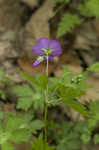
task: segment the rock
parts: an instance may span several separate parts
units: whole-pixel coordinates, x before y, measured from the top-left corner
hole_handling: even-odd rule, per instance
[[[1,63],[7,59],[11,58],[15,58],[18,57],[19,54],[18,53],[14,47],[15,37],[15,33],[13,31],[9,30],[10,31],[7,31],[3,33],[2,34],[0,37],[0,63]]]
[[[14,80],[18,81],[20,80],[15,70],[17,68],[14,63],[17,57],[21,54],[21,49],[19,52],[18,47],[18,43],[16,41],[17,36],[21,29],[23,25],[22,22],[22,16],[23,18],[25,8],[21,5],[20,4],[20,0],[0,0],[0,32],[0,68],[2,68],[5,72],[7,74],[11,75]]]
[[[98,50],[99,44],[99,42],[97,32],[95,27],[93,23],[93,22],[89,23],[86,23],[81,26],[77,34],[74,46],[74,49],[76,49],[78,54],[82,59],[86,65],[87,66],[89,66],[97,61],[97,55],[99,52],[99,48]]]
[[[0,68],[4,68],[3,69],[8,75],[12,76],[12,77],[15,81],[20,82],[21,78],[18,75],[15,70],[19,67],[18,66],[15,62],[16,61],[18,57],[22,56],[23,54],[26,56],[31,56],[29,57],[30,59],[31,57],[33,62],[33,57],[31,55],[31,52],[33,55],[32,48],[32,47],[37,41],[40,37],[50,37],[49,32],[50,34],[48,21],[51,16],[52,16],[53,12],[52,7],[53,9],[53,6],[52,1],[48,0],[46,0],[44,4],[42,2],[42,4],[39,9],[38,8],[34,14],[31,10],[31,12],[32,18],[30,15],[28,19],[28,14],[26,6],[22,4],[26,4],[29,6],[28,9],[30,8],[32,10],[30,7],[37,5],[37,3],[40,1],[28,0],[4,0],[0,0],[0,20],[2,20],[0,23]]]
[[[10,77],[12,81],[16,82],[14,83],[19,83],[23,81],[24,79],[16,70],[20,69],[19,68],[19,67],[14,65],[13,63],[13,59],[12,62],[10,59],[9,61],[7,60],[5,61],[4,62],[0,64],[0,69],[2,69],[6,75]]]
[[[38,2],[37,0],[20,0],[32,8],[35,6],[37,6]]]
[[[76,48],[81,48],[86,50],[90,50],[90,45],[97,46],[98,46],[98,37],[96,33],[96,29],[94,28],[93,24],[89,22],[90,23],[86,23],[81,26],[77,34],[75,45]]]
[[[87,101],[87,104],[90,100],[94,101],[98,100],[99,96],[99,72],[97,76],[96,72],[95,74],[93,73],[89,73],[88,80],[87,78],[87,83],[93,87],[86,90],[86,95],[82,96],[79,100],[81,103],[86,104]]]
[[[22,26],[22,22],[21,20],[24,12],[24,8],[20,5],[19,0],[14,1],[12,0],[6,1],[8,0],[2,0],[4,1],[0,1],[1,2],[0,5],[0,21],[1,19],[0,26],[0,62],[4,61],[9,58],[14,58],[18,56],[18,52],[16,48],[16,37],[18,33],[18,32]]]
[[[21,45],[23,46],[23,48],[22,46],[23,50],[28,57],[29,55],[29,57],[33,62],[33,58],[34,56],[32,50],[33,45],[37,42],[37,40],[41,38],[41,37],[45,37],[50,38],[50,32],[49,25],[48,21],[51,16],[52,18],[53,12],[53,4],[51,0],[46,0],[44,4],[38,9],[39,10],[34,13],[36,14],[33,14],[30,20],[26,25],[25,30],[24,28],[24,33],[22,34],[23,42]]]
[[[99,19],[97,18],[98,19],[94,19],[93,24],[96,30],[96,33],[99,38]]]
[[[9,0],[3,0],[0,5],[0,20],[2,20],[0,23],[0,29],[1,27],[6,29],[7,31],[7,29],[14,30],[20,26],[21,25],[21,21],[24,11],[24,7],[20,5],[20,0],[14,0],[16,1],[11,0],[7,1]]]

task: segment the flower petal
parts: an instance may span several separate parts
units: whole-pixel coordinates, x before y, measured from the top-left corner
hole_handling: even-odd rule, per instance
[[[55,40],[52,40],[49,45],[50,49],[55,51],[50,55],[53,57],[61,55],[62,51],[61,47],[59,42]]]
[[[33,63],[33,66],[36,66],[40,64],[41,62],[37,60]]]
[[[49,57],[48,55],[48,60],[54,59],[52,58],[54,57],[50,55]]]
[[[32,48],[33,52],[38,56],[42,56],[43,55],[42,50],[43,49],[47,49],[49,45],[50,42],[49,41],[47,38],[40,38],[42,39],[38,40],[37,44]]]

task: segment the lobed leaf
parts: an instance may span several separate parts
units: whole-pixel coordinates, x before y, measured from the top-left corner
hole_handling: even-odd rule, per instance
[[[72,31],[73,28],[76,28],[74,27],[82,23],[82,21],[78,16],[68,13],[67,13],[65,14],[64,15],[62,18],[60,23],[59,24],[57,33],[57,37],[60,37],[67,33]]]
[[[88,68],[88,71],[97,72],[99,72],[99,62],[96,63],[92,65]]]

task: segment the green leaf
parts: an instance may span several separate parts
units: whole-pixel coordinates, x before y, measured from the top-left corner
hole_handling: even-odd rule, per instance
[[[90,99],[89,106],[90,113],[94,118],[94,119],[98,121],[99,119],[99,100],[97,100],[94,102],[91,100]]]
[[[9,134],[5,132],[4,131],[2,121],[0,119],[0,144],[1,144],[5,143],[8,139],[9,138]]]
[[[6,116],[6,120],[5,131],[7,132],[9,132],[7,131],[12,132],[19,129],[26,128],[27,128],[27,122],[25,122],[24,116],[16,114],[10,114]]]
[[[2,125],[2,121],[0,124],[0,144],[2,144],[8,141],[8,140],[15,143],[25,142],[29,140],[29,139],[32,135],[33,134],[34,134],[44,126],[42,121],[41,120],[37,120],[31,121],[33,120],[33,116],[32,119],[30,115],[27,119],[26,116],[27,116],[26,113],[24,113],[20,115],[16,113],[11,113],[7,115],[5,119],[6,121],[5,127],[3,130]],[[30,112],[29,114],[31,115]]]
[[[93,118],[91,119],[89,119],[88,122],[88,128],[91,130],[95,129],[97,125],[97,120]],[[92,115],[92,117],[93,117],[93,116]]]
[[[87,0],[82,4],[80,4],[78,9],[80,10],[80,13],[86,17],[90,17],[94,16],[99,17],[99,0]]]
[[[2,79],[5,75],[6,74],[2,71],[4,70],[0,70],[0,79]]]
[[[3,125],[1,119],[0,122],[0,134],[3,130]]]
[[[8,142],[5,142],[5,143],[1,145],[1,149],[4,150],[15,150],[14,146]]]
[[[53,77],[55,78],[51,77],[49,79],[48,87],[49,95],[53,95],[54,92],[55,94],[58,88],[58,85],[60,81],[60,78]]]
[[[83,95],[83,91],[78,90],[80,89],[72,88],[66,88],[65,86],[61,85],[59,90],[60,92],[60,96],[62,100],[63,100],[65,104],[73,109],[78,112],[87,117],[89,117],[89,115],[84,106],[77,101],[75,100],[74,99]]]
[[[60,83],[59,90],[59,94],[61,98],[65,98],[65,100],[77,99],[82,96],[85,95],[85,91],[83,90],[81,90],[77,87],[67,87],[61,84]]]
[[[33,91],[32,88],[30,88],[27,84],[23,84],[25,85],[17,86],[16,87],[12,89],[12,93],[16,94],[17,97],[18,95],[18,101],[17,108],[21,108],[26,110],[30,108],[32,106],[34,106],[35,110],[36,109],[40,106],[42,108],[44,104],[44,96],[38,88]]]
[[[62,74],[60,78],[61,83],[65,85],[71,84],[70,83],[72,79],[73,74],[72,73],[66,66],[63,68]]]
[[[32,135],[32,133],[27,129],[20,129],[13,131],[9,139],[13,142],[17,144],[19,144],[19,143],[28,141],[29,139]]]
[[[30,123],[30,127],[29,127],[31,131],[31,132],[35,134],[37,131],[37,130],[41,130],[44,126],[44,125],[43,121],[39,120],[35,120]]]
[[[99,143],[99,134],[96,134],[94,137],[94,143],[97,144]]]
[[[3,119],[4,115],[4,112],[0,111],[0,120]]]
[[[48,77],[47,76],[43,74],[44,75],[40,75],[40,84],[41,88],[45,90],[47,86],[48,82]]]
[[[98,63],[94,64],[88,68],[88,71],[97,72],[99,72],[99,63],[97,62]]]
[[[41,135],[33,142],[32,147],[30,150],[44,150],[44,147],[43,136]],[[46,145],[46,150],[55,150],[55,146],[49,146],[47,143]]]
[[[28,122],[32,120],[33,120],[35,113],[34,115],[35,111],[34,113],[33,109],[29,109],[29,110],[22,113],[23,116],[25,121]]]
[[[64,102],[65,104],[73,109],[86,117],[91,118],[91,117],[88,112],[87,112],[85,107],[77,101],[73,100],[65,100],[64,98]]]
[[[85,133],[87,134],[82,134],[81,139],[83,143],[84,144],[88,144],[90,142],[91,138],[91,134]]]
[[[6,92],[4,90],[0,89],[0,95],[3,100],[6,100]]]
[[[62,103],[61,99],[57,98],[59,97],[53,96],[49,96],[48,107],[52,107],[53,106],[54,107]]]
[[[62,138],[59,142],[59,144],[57,148],[57,150],[67,150],[65,149],[70,150],[76,150],[81,148],[81,144],[80,135],[76,132],[70,132]]]
[[[34,98],[33,105],[34,110],[37,110],[39,108],[44,109],[44,105],[45,99],[44,95],[40,92],[38,90],[38,92],[34,94],[34,96],[33,100]]]
[[[69,32],[71,32],[73,28],[76,28],[74,27],[80,24],[81,24],[82,20],[77,16],[69,13],[66,13],[62,18],[61,22],[59,24],[57,33],[57,37],[60,37]]]
[[[36,77],[32,75],[30,75],[30,74],[25,72],[19,71],[20,74],[28,81],[30,81],[28,82],[32,84],[32,86],[37,85],[39,85],[39,81],[38,83],[39,80],[36,80]]]
[[[27,98],[32,97],[33,93],[32,87],[31,89],[28,84],[24,84],[24,85],[19,86],[21,85],[16,86],[12,89],[12,93],[13,93],[20,97],[25,97],[26,95]]]
[[[3,144],[8,141],[9,137],[10,137],[10,133],[8,132],[4,132],[3,129],[0,133],[0,144]]]
[[[33,105],[33,101],[32,97],[27,97],[27,94],[26,97],[19,97],[17,105],[18,110],[19,109],[27,110]]]

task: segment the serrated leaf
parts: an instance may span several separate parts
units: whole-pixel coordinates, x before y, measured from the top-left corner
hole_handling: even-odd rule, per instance
[[[19,85],[15,87],[12,89],[12,93],[16,94],[17,96],[24,97],[26,96],[28,99],[28,97],[32,97],[33,93],[32,87],[31,89],[28,84],[24,84],[24,85],[19,86],[21,85]]]
[[[57,91],[59,82],[60,79],[55,77],[54,78],[50,77],[49,80],[48,87],[49,95],[51,95]]]
[[[28,82],[32,84],[32,86],[37,85],[35,86],[39,85],[39,83],[37,79],[36,81],[36,77],[32,75],[30,75],[30,74],[25,72],[19,71],[20,74],[28,81],[30,81]]]
[[[82,20],[77,16],[69,13],[66,13],[62,18],[61,22],[59,24],[57,33],[57,37],[60,37],[65,34],[72,31],[73,28],[77,25],[81,24]]]
[[[66,66],[63,68],[62,74],[60,78],[61,79],[61,83],[65,84],[66,85],[70,83],[72,79],[73,74],[72,73]]]
[[[8,142],[5,142],[5,143],[1,145],[1,149],[4,150],[15,150],[14,146]]]
[[[70,88],[69,86],[69,88],[62,85],[61,84],[59,90],[60,94],[60,98],[63,100],[65,104],[73,109],[78,112],[87,117],[90,117],[84,106],[77,101],[75,99],[83,95],[84,95],[83,91],[78,90],[80,89],[74,88]]]
[[[67,87],[61,84],[60,83],[59,90],[60,97],[64,98],[63,97],[66,99],[65,100],[77,99],[82,96],[85,95],[85,91],[81,90],[77,87]]]
[[[99,134],[97,134],[93,137],[95,138],[93,139],[95,144],[98,144],[99,142]]]
[[[31,107],[33,104],[34,99],[33,101],[34,96],[32,88],[31,88],[26,84],[21,86],[16,86],[16,87],[12,89],[12,93],[16,94],[17,95],[19,99],[18,100],[17,108],[27,109]]]
[[[0,111],[0,121],[4,116],[4,112]]]
[[[38,92],[39,93],[35,93],[34,96],[33,106],[34,110],[37,110],[39,108],[44,109],[44,103],[45,99],[44,95]]]
[[[21,128],[26,128],[27,126],[27,122],[25,122],[24,117],[24,116],[16,114],[12,114],[14,115],[8,115],[6,118],[6,123],[5,127],[6,133],[7,131],[12,132]]]
[[[13,142],[19,144],[19,143],[28,141],[29,139],[32,135],[32,133],[27,129],[17,129],[19,130],[15,130],[14,133],[13,131],[9,139]]]
[[[18,99],[17,108],[20,109],[28,110],[33,104],[33,100],[32,97],[27,98],[29,97],[23,97],[22,99],[22,97]]]
[[[94,119],[89,119],[88,122],[88,128],[91,130],[95,129],[97,125],[97,120],[93,118]]]
[[[82,4],[80,5],[78,9],[80,10],[80,13],[86,17],[90,17],[94,16],[99,17],[99,0],[88,0],[86,1]]]
[[[2,121],[0,119],[0,144],[1,144],[5,143],[8,139],[9,138],[9,134],[8,134],[5,132],[4,131]]]
[[[24,113],[20,115],[16,113],[10,113],[12,114],[8,114],[6,117],[6,122],[4,130],[3,131],[2,125],[2,121],[0,125],[1,125],[0,140],[0,144],[2,144],[8,141],[9,139],[12,142],[16,143],[25,142],[29,140],[29,138],[33,135],[31,134],[35,134],[37,130],[39,130],[44,126],[42,121],[40,120],[36,120],[32,121],[33,117],[32,119],[31,116],[27,118],[26,119],[26,114]]]
[[[97,72],[99,72],[99,63],[97,62],[98,63],[94,64],[88,68],[88,71]]]
[[[34,112],[35,113],[33,109],[29,109],[29,110],[22,113],[25,121],[28,122],[32,120],[33,120],[34,116]]]
[[[91,134],[89,134],[85,133],[87,134],[82,134],[81,139],[83,143],[84,144],[88,144],[90,142],[91,138]]]
[[[5,74],[1,69],[0,71],[0,79],[2,79],[5,75]]]
[[[48,107],[52,107],[53,106],[54,107],[62,103],[61,99],[60,99],[55,96],[50,96],[49,99],[48,103]]]
[[[99,100],[97,100],[94,102],[91,100],[90,99],[89,106],[90,114],[95,118],[93,119],[99,120]]]
[[[79,134],[75,132],[76,133],[71,132],[67,135],[69,136],[65,135],[66,136],[61,139],[57,148],[57,150],[66,150],[64,149],[71,150],[76,150],[81,148],[81,140],[78,138],[80,138]]]
[[[3,130],[3,125],[1,119],[0,122],[0,134]]]
[[[17,97],[18,95],[18,99],[17,108],[20,108],[26,110],[30,108],[32,106],[35,108],[33,109],[38,109],[39,107],[43,108],[44,104],[44,96],[42,92],[41,93],[41,89],[37,88],[36,87],[33,92],[32,88],[30,88],[27,84],[23,84],[25,85],[17,86],[16,87],[12,89],[12,93],[16,94]]]
[[[0,144],[3,144],[8,141],[9,137],[10,137],[10,133],[9,132],[5,132],[2,130],[0,134]]]
[[[31,122],[30,125],[30,129],[33,134],[34,134],[38,131],[36,130],[41,130],[42,129],[44,125],[43,121],[39,120],[35,120]]]
[[[3,100],[6,100],[6,92],[4,90],[0,89],[0,95]]]
[[[44,148],[43,136],[41,135],[33,142],[32,147],[30,150],[44,150]],[[48,150],[55,150],[55,146],[49,146],[47,143],[45,147],[47,147],[45,149]]]
[[[65,100],[64,98],[64,102],[65,104],[73,109],[86,117],[91,118],[91,117],[88,112],[87,112],[85,107],[77,101],[73,100]]]

